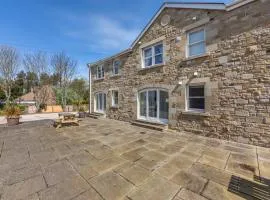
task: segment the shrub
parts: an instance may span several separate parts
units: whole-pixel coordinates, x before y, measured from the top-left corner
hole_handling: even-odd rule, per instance
[[[22,113],[26,110],[26,106],[24,105],[19,104],[17,105],[21,112]]]
[[[79,112],[85,112],[85,108],[82,106],[80,107],[79,108]]]
[[[21,114],[21,112],[20,108],[16,105],[12,104],[8,105],[6,105],[4,109],[4,115],[8,118],[18,118]]]

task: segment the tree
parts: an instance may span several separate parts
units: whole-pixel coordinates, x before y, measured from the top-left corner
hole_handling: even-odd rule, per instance
[[[26,73],[24,71],[20,71],[16,76],[13,86],[11,92],[12,90],[12,95],[11,95],[13,99],[15,99],[23,95],[25,91],[26,81]]]
[[[44,85],[42,86],[47,85],[51,85],[52,83],[52,82],[51,78],[49,74],[44,72],[44,74],[43,72],[40,76],[40,85]]]
[[[11,47],[6,46],[2,46],[1,48],[0,46],[0,75],[3,80],[3,84],[2,88],[5,94],[6,98],[6,102],[8,103],[10,102],[11,92],[11,88],[14,81],[14,79],[18,70],[19,60],[19,55],[16,49]]]
[[[75,92],[76,92],[79,97],[81,97],[78,99],[81,99],[82,103],[88,103],[89,93],[88,86],[88,82],[84,79],[83,78],[77,79],[78,78],[74,79],[71,83],[69,88]]]
[[[29,92],[39,85],[38,76],[33,72],[27,72],[26,79],[26,88],[27,92]]]
[[[59,79],[59,87],[61,91],[61,103],[64,108],[67,104],[67,89],[70,83],[76,72],[77,62],[72,59],[72,58],[68,56],[63,52],[59,52],[61,53],[56,53],[56,54],[52,56],[51,63],[53,73],[58,75]]]
[[[25,55],[23,60],[23,64],[26,70],[27,71],[36,74],[38,81],[38,85],[40,85],[40,81],[41,77],[42,74],[47,72],[48,70],[48,62],[47,56],[44,52],[38,51],[39,52],[26,54]]]

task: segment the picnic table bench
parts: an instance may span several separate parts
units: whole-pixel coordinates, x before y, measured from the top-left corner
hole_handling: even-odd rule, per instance
[[[77,119],[75,114],[71,113],[59,113],[59,115],[58,113],[59,117],[55,122],[56,127],[57,129],[62,127],[64,125],[74,125],[79,126],[79,120]]]

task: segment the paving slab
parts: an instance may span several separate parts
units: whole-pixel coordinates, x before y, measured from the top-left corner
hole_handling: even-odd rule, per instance
[[[135,165],[123,170],[121,170],[123,171],[119,174],[124,177],[129,181],[132,183],[137,186],[141,184],[148,178],[151,176],[151,172],[141,167]]]
[[[251,179],[253,179],[254,175],[259,175],[258,162],[256,157],[236,153],[232,153],[229,158],[229,159],[227,163],[226,170],[232,173],[234,173],[245,177]]]
[[[172,181],[180,186],[192,191],[196,193],[198,193],[202,192],[203,189],[207,182],[207,179],[200,177],[186,171],[181,171],[177,173],[171,180]]]
[[[46,185],[43,177],[41,176],[37,176],[15,184],[7,186],[5,186],[3,194],[1,198],[3,200],[17,200],[25,198],[33,194],[46,188]]]
[[[186,156],[181,154],[174,157],[167,163],[163,165],[155,171],[157,173],[165,177],[170,179],[171,178],[177,173],[181,170],[188,170],[192,165],[195,161],[194,159],[188,156]]]
[[[129,193],[134,187],[134,185],[129,182],[119,175],[112,172],[109,172],[104,174],[93,178],[89,181],[91,185],[95,188],[102,197],[107,200],[118,200],[125,197],[127,193]]]
[[[84,179],[79,176],[72,176],[71,178],[67,179],[64,180],[64,181],[57,184],[39,192],[39,194],[40,200],[58,200],[70,199],[74,198],[80,194],[86,191],[90,188],[90,186]]]
[[[90,189],[83,193],[71,200],[103,200],[103,198],[91,187]]]
[[[198,161],[199,163],[207,165],[220,169],[224,169],[226,167],[227,161],[226,159],[220,159],[216,158],[206,155],[202,155]]]
[[[69,164],[67,160],[62,160],[46,167],[44,171],[44,175],[46,182],[48,185],[49,186],[54,185],[65,180],[66,179],[70,178],[73,176],[77,175],[77,174],[70,164]]]
[[[182,189],[181,190],[173,200],[207,200],[206,198],[198,194],[184,188]]]
[[[213,181],[222,185],[226,187],[228,187],[232,174],[229,173],[224,171],[225,170],[220,170],[210,166],[204,165],[199,163],[195,163],[190,170],[191,173],[205,178]]]
[[[149,179],[142,185],[132,193],[128,194],[128,198],[131,200],[163,200],[172,199],[176,194],[179,191],[180,187],[176,184],[171,182],[164,178],[154,176]]]
[[[15,170],[11,172],[7,182],[8,185],[12,185],[13,184],[30,178],[35,176],[42,175],[42,170],[40,166],[38,165],[34,165],[36,166],[31,166]]]
[[[95,164],[92,167],[92,169],[99,173],[101,173],[105,171],[113,168],[125,162],[125,160],[117,156],[112,156],[114,157],[107,158],[99,161]]]

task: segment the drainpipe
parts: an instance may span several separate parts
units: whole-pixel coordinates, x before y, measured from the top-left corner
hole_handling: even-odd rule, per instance
[[[88,64],[89,72],[89,113],[92,113],[91,100],[92,102],[92,88],[91,73],[91,66],[92,65]]]

